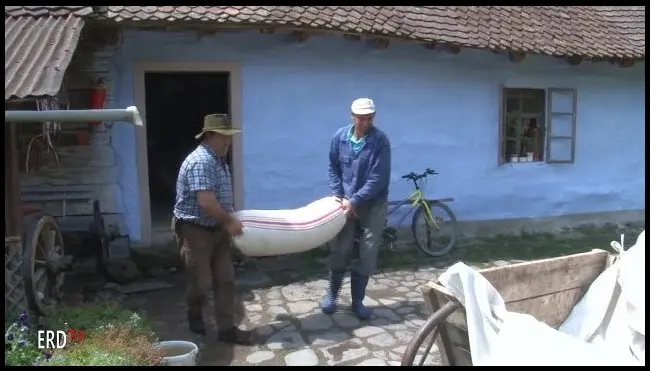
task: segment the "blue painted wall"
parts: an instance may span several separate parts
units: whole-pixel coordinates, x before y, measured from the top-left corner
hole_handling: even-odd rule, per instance
[[[285,35],[261,35],[256,32],[225,34],[199,39],[194,34],[130,31],[125,33],[123,46],[114,57],[114,105],[121,108],[133,104],[133,64],[137,61],[218,61],[240,63],[242,74],[243,130],[245,193],[245,208],[294,208],[328,194],[326,165],[330,138],[337,128],[349,123],[349,104],[357,97],[370,96],[378,106],[376,122],[391,138],[393,153],[393,177],[391,185],[391,199],[404,199],[411,187],[399,177],[405,173],[431,167],[441,174],[428,184],[429,195],[435,197],[455,197],[452,206],[460,220],[478,220],[551,216],[575,213],[643,209],[645,204],[645,114],[644,63],[624,70],[606,63],[574,66],[552,57],[530,56],[521,64],[510,63],[505,56],[486,51],[464,50],[457,55],[427,50],[416,44],[394,42],[385,50],[373,50],[364,42],[349,41],[339,37],[315,37],[302,44],[291,43]],[[547,88],[562,87],[578,89],[576,164],[531,163],[497,166],[498,96],[501,83],[509,87]],[[113,145],[119,158],[122,193],[127,207],[125,220],[132,238],[139,239],[140,229],[134,128],[120,123],[114,129]]]

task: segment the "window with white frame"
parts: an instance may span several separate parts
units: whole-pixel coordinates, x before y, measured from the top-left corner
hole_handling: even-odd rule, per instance
[[[556,88],[540,89],[516,88],[501,87],[499,143],[499,164],[528,162],[567,163],[575,163],[575,146],[577,93],[576,89],[560,89]]]

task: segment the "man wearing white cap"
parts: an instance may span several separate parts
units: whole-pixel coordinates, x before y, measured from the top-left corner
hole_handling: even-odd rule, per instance
[[[330,186],[335,195],[341,199],[341,205],[348,217],[348,221],[331,245],[329,292],[320,305],[323,312],[327,314],[335,313],[337,299],[353,248],[356,232],[360,228],[361,236],[359,242],[359,259],[350,267],[351,283],[352,311],[361,319],[368,319],[370,314],[363,304],[369,277],[375,272],[382,232],[385,224],[387,200],[391,169],[391,158],[390,143],[386,135],[373,125],[375,114],[375,104],[370,98],[361,98],[354,101],[351,106],[353,124],[343,127],[336,132],[332,141],[329,156],[329,170]]]

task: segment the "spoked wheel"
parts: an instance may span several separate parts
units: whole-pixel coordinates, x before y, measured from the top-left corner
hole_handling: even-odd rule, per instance
[[[416,357],[420,356],[417,363],[418,366],[424,366],[430,355],[431,350],[440,332],[440,326],[444,323],[445,319],[460,307],[458,303],[450,301],[428,318],[428,319],[416,334],[404,353],[400,366],[411,366],[416,365]],[[423,352],[419,351],[426,342],[427,345]]]
[[[43,316],[49,313],[55,304],[61,300],[64,277],[64,270],[71,264],[70,257],[65,257],[62,236],[59,226],[52,216],[46,214],[38,213],[29,215],[25,219],[25,232],[23,236],[23,258],[22,269],[27,299],[30,308]]]
[[[412,222],[412,230],[413,236],[418,247],[426,254],[433,257],[440,257],[450,252],[456,244],[457,236],[457,228],[456,217],[452,210],[444,203],[436,201],[431,201],[428,205],[433,220],[427,222],[427,214],[423,205],[420,205],[414,214]]]

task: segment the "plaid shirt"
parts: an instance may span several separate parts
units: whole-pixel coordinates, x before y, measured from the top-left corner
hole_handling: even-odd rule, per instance
[[[202,144],[186,157],[179,170],[176,187],[176,200],[173,213],[176,219],[187,221],[210,227],[217,225],[217,221],[206,215],[198,203],[197,191],[209,190],[215,192],[218,200],[224,210],[233,212],[233,196],[231,175],[228,165],[215,154],[213,150]]]

